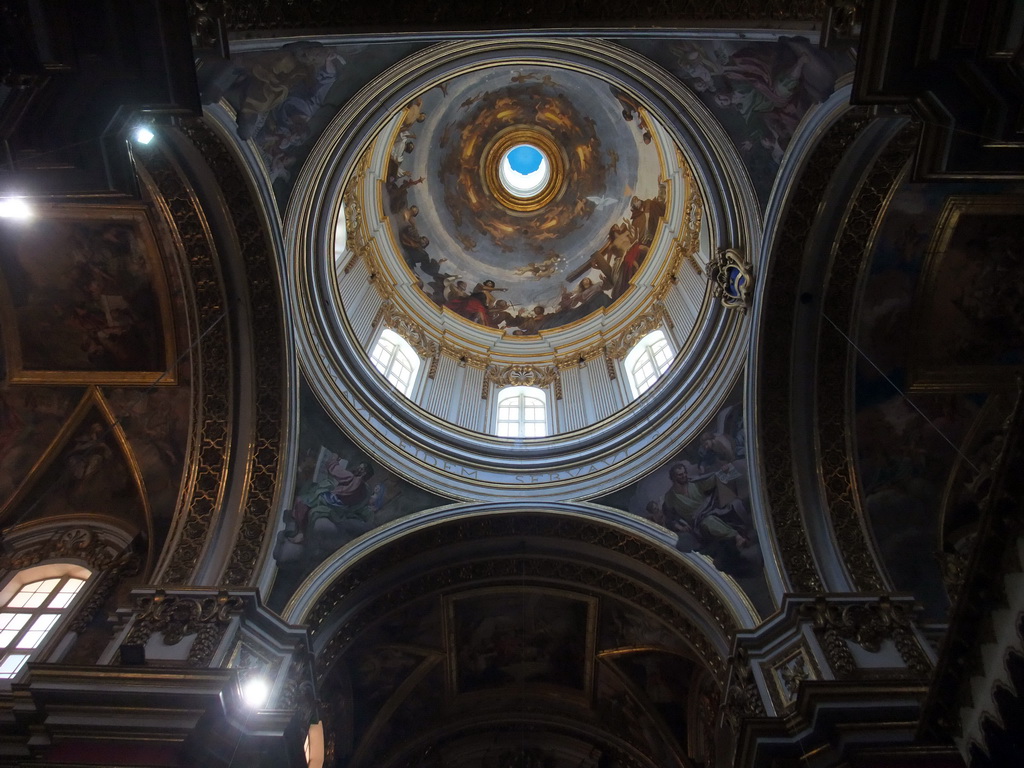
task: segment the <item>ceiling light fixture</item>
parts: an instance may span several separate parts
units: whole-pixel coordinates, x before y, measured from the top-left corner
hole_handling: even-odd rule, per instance
[[[245,681],[241,686],[241,693],[242,699],[246,706],[252,709],[257,709],[263,706],[268,701],[270,693],[270,687],[264,679],[259,677],[253,677]]]
[[[11,197],[9,198],[0,198],[0,218],[27,220],[33,216],[33,212],[31,208],[25,200],[19,197]]]

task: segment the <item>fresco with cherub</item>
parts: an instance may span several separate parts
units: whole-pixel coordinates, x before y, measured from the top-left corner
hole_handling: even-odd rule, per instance
[[[331,554],[355,539],[379,526],[404,516],[445,504],[447,500],[416,487],[393,474],[350,440],[331,420],[304,381],[300,393],[300,425],[297,470],[293,494],[284,513],[284,524],[278,534],[273,552],[279,571],[267,604],[276,610],[282,608],[303,578]]]
[[[628,291],[650,251],[674,191],[665,176],[664,157],[676,155],[637,100],[609,83],[572,71],[536,66],[518,69],[498,68],[458,76],[425,92],[408,104],[403,117],[384,132],[388,153],[380,184],[383,211],[394,243],[423,294],[432,302],[471,322],[514,336],[531,336],[572,323],[611,305]],[[529,211],[515,208],[488,183],[494,143],[511,130],[543,138],[553,155],[552,166],[558,168],[550,200]]]
[[[763,559],[758,537],[751,513],[746,431],[738,387],[709,425],[668,462],[642,480],[600,500],[604,503],[644,517],[676,534],[676,548],[683,552],[696,552],[708,558],[716,568],[734,578],[761,613],[766,616],[774,610],[763,573]]]

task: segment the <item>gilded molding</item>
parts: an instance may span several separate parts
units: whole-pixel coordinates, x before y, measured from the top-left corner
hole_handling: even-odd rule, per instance
[[[519,364],[509,365],[500,365],[492,364],[487,367],[484,376],[485,382],[498,387],[517,386],[545,387],[557,382],[560,377],[558,366],[540,366]]]
[[[253,427],[248,446],[249,452],[243,513],[231,554],[221,581],[228,586],[246,586],[253,578],[263,550],[274,507],[274,498],[281,461],[280,450],[283,434],[284,351],[283,314],[279,293],[273,246],[270,240],[259,208],[238,163],[225,144],[202,119],[182,122],[182,129],[200,151],[218,180],[226,201],[238,239],[249,292],[249,304],[254,310],[248,319],[252,336],[253,371],[254,409]]]
[[[676,602],[665,598],[638,582],[604,568],[552,558],[532,557],[508,557],[446,566],[427,572],[419,572],[415,578],[395,586],[338,627],[332,627],[332,635],[316,660],[317,679],[321,682],[349,645],[370,625],[403,605],[435,592],[450,592],[477,584],[484,580],[511,580],[518,584],[558,581],[590,594],[613,594],[629,601],[631,605],[647,610],[671,627],[689,643],[695,654],[718,679],[725,672],[724,661],[704,632]]]
[[[621,361],[638,342],[649,333],[661,327],[665,322],[667,312],[662,302],[656,300],[647,311],[636,319],[621,333],[607,342],[603,350],[605,355],[610,359]]]
[[[726,639],[731,638],[739,628],[726,602],[689,567],[674,556],[639,538],[590,520],[557,516],[524,514],[471,518],[421,529],[369,554],[337,578],[318,598],[303,619],[313,635],[358,585],[368,583],[398,562],[407,562],[423,552],[451,545],[507,537],[540,536],[594,546],[625,556],[642,565],[658,571],[675,583],[680,591],[692,597]],[[399,605],[420,595],[485,578],[518,578],[524,574],[538,580],[559,579],[574,585],[616,595],[647,610],[690,640],[697,653],[718,680],[726,673],[723,659],[690,617],[693,613],[677,600],[667,600],[644,584],[604,569],[552,558],[510,558],[443,568],[388,592],[338,629],[331,625],[332,647],[317,659],[318,676],[322,676],[351,640],[368,624]]]
[[[699,275],[703,275],[704,271],[696,257],[700,249],[700,235],[703,218],[703,199],[690,167],[677,147],[677,163],[684,173],[685,187],[685,207],[681,234],[677,236],[671,252],[667,271],[669,278],[656,285],[652,294],[655,301],[662,301],[672,287],[676,284],[679,271],[684,261],[688,261]]]
[[[852,108],[829,129],[807,160],[804,171],[777,229],[778,235],[769,263],[771,271],[762,278],[770,286],[771,301],[765,302],[761,332],[763,369],[758,397],[763,423],[760,433],[763,447],[764,477],[763,485],[780,558],[794,590],[804,592],[821,592],[824,588],[813,557],[801,514],[791,460],[793,436],[790,421],[790,379],[791,345],[804,247],[835,169],[854,139],[873,118],[866,108]]]
[[[435,357],[440,350],[440,345],[435,341],[416,323],[407,315],[397,310],[391,300],[385,300],[378,311],[378,318],[373,325],[377,325],[382,322],[408,342],[421,358],[429,359]]]
[[[769,686],[769,692],[778,713],[788,710],[794,704],[800,688],[804,681],[821,679],[812,656],[804,645],[800,644],[795,650],[791,649],[775,658],[766,665],[762,665],[762,669],[773,684]]]
[[[313,633],[355,585],[372,579],[377,572],[385,570],[393,563],[410,559],[423,551],[461,542],[528,535],[567,540],[594,546],[623,555],[660,572],[675,583],[687,594],[692,595],[725,635],[732,636],[739,628],[726,602],[688,567],[677,558],[632,535],[591,520],[557,516],[524,514],[515,516],[489,516],[446,523],[414,532],[393,543],[370,554],[332,583],[312,606],[303,620]]]
[[[823,648],[834,673],[840,679],[852,677],[858,671],[858,665],[846,642],[854,642],[868,652],[879,652],[883,640],[892,640],[911,674],[919,676],[929,676],[933,667],[912,633],[911,608],[905,603],[892,602],[886,595],[876,599],[856,602],[830,603],[826,597],[818,597],[814,603],[801,606],[800,615],[812,621],[815,632],[821,636]]]
[[[241,613],[247,604],[245,598],[222,591],[214,595],[170,595],[161,589],[150,595],[137,596],[134,610],[133,625],[125,641],[129,645],[145,645],[154,633],[161,633],[165,645],[174,645],[189,635],[196,635],[188,653],[187,664],[191,667],[207,667],[223,636],[232,617]]]
[[[373,328],[383,322],[408,340],[423,358],[433,358],[428,377],[433,378],[437,369],[436,355],[441,354],[460,363],[485,370],[485,380],[481,396],[487,400],[487,382],[507,369],[528,367],[541,371],[547,366],[529,366],[508,362],[494,362],[490,352],[472,352],[443,339],[436,342],[418,321],[392,307],[396,288],[388,281],[376,279],[384,271],[374,238],[368,234],[366,214],[360,199],[370,170],[370,151],[360,157],[343,193],[347,246],[351,255],[341,272],[347,275],[360,259],[366,262],[369,279],[383,302],[374,317]],[[688,163],[677,148],[678,161],[684,176],[685,202],[682,230],[673,243],[667,266],[651,292],[652,300],[643,313],[624,330],[609,337],[599,336],[594,342],[567,355],[555,356],[552,362],[555,367],[561,369],[578,366],[603,356],[620,360],[644,334],[661,326],[674,327],[663,299],[677,283],[677,274],[684,260],[690,260],[699,274],[703,271],[696,257],[700,247],[700,234],[703,218],[703,200]],[[555,385],[557,399],[561,399],[561,385],[557,377],[548,379],[539,372],[537,377]],[[616,379],[615,366],[607,365],[609,379]],[[388,316],[393,316],[400,327],[390,325]]]
[[[0,556],[0,571],[5,572],[22,570],[52,560],[64,561],[77,560],[84,562],[93,570],[101,570],[108,567],[119,559],[124,549],[124,542],[105,535],[103,530],[79,525],[74,527],[59,530],[36,542],[19,542],[17,547],[10,549],[6,546]]]
[[[460,366],[468,366],[486,371],[491,362],[489,355],[481,355],[457,346],[443,339],[440,344],[440,353],[458,362]]]
[[[835,334],[835,329],[826,326],[821,331],[826,337],[818,344],[817,413],[817,431],[820,443],[818,461],[832,528],[847,571],[860,591],[881,591],[887,589],[868,540],[866,517],[861,505],[853,454],[853,432],[850,420],[854,410],[853,393],[849,386],[856,363],[847,344]],[[887,201],[901,180],[903,170],[913,158],[919,134],[918,125],[910,123],[891,140],[871,166],[848,211],[842,230],[837,237],[823,305],[829,317],[847,337],[852,337],[858,313],[858,287],[865,269],[869,267],[874,241],[873,234],[884,215]]]
[[[18,542],[18,546],[0,554],[0,572],[17,571],[47,562],[76,560],[85,562],[96,575],[90,585],[87,599],[76,609],[69,630],[77,634],[84,632],[115,590],[126,578],[138,575],[145,559],[132,542],[125,546],[124,540],[111,536],[106,530],[77,526],[56,531],[47,537],[33,543]]]
[[[234,366],[229,345],[227,323],[215,328],[223,319],[226,300],[212,240],[200,205],[176,164],[155,145],[151,150],[139,150],[138,159],[158,191],[158,203],[164,210],[166,223],[175,234],[184,255],[185,275],[195,308],[196,326],[191,332],[197,336],[192,361],[194,395],[192,399],[192,434],[185,463],[189,470],[175,515],[177,530],[169,539],[170,555],[160,577],[162,583],[186,583],[196,567],[214,516],[220,507],[227,480],[227,460],[230,447],[230,396]]]

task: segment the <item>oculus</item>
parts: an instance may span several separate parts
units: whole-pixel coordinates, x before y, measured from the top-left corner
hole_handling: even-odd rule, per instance
[[[506,190],[515,197],[530,198],[543,190],[551,176],[550,165],[545,154],[533,144],[519,144],[508,150],[501,159],[498,174],[499,179]]]

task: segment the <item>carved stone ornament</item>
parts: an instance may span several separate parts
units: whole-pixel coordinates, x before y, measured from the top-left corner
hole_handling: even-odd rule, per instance
[[[659,302],[654,303],[646,312],[631,323],[624,332],[613,339],[608,341],[605,348],[605,354],[609,359],[622,360],[637,343],[649,333],[661,327],[665,322],[667,311],[663,303]]]
[[[731,673],[723,707],[725,716],[736,730],[743,719],[750,717],[766,717],[766,710],[753,674],[747,651],[739,647],[730,661]]]
[[[713,294],[727,309],[737,309],[745,314],[751,306],[754,280],[752,266],[743,255],[733,249],[726,249],[721,251],[708,262],[708,276],[712,283]]]
[[[391,301],[384,301],[380,307],[378,323],[382,321],[385,325],[407,341],[421,358],[429,359],[434,357],[438,354],[440,347],[419,325],[406,315],[396,309]]]
[[[18,571],[50,560],[78,560],[84,562],[93,570],[106,569],[119,555],[125,543],[106,540],[102,533],[86,527],[74,527],[59,530],[40,540],[29,542],[18,541],[17,546],[9,548],[5,546],[0,556],[0,571]]]
[[[780,661],[771,665],[770,669],[776,690],[772,692],[779,710],[788,708],[795,702],[800,686],[805,680],[818,678],[814,665],[805,649],[801,647],[795,653],[791,653]]]
[[[256,573],[264,555],[264,544],[274,510],[274,500],[281,463],[280,447],[283,430],[284,389],[282,320],[283,308],[278,294],[273,245],[247,180],[232,152],[208,124],[201,119],[182,121],[181,128],[199,150],[217,179],[225,198],[244,264],[249,305],[260,309],[251,314],[249,322],[253,353],[252,366],[254,387],[252,429],[249,439],[245,491],[241,520],[237,528],[229,559],[219,583],[234,586],[247,585]]]
[[[868,652],[878,652],[886,639],[893,641],[903,661],[912,673],[924,676],[931,672],[931,664],[914,637],[911,628],[910,609],[905,603],[895,603],[884,596],[873,602],[831,603],[821,596],[812,604],[802,606],[801,614],[813,621],[814,630],[821,636],[828,661],[837,677],[844,678],[852,676],[857,670],[857,663],[846,642],[854,642]]]
[[[489,365],[485,373],[485,381],[499,387],[516,386],[545,387],[559,380],[559,372],[556,366],[538,366],[518,364],[512,365]]]
[[[162,633],[164,644],[175,645],[188,635],[196,635],[187,657],[187,664],[192,667],[204,667],[208,665],[233,615],[240,614],[246,605],[243,597],[222,592],[215,594],[168,594],[162,590],[157,590],[153,594],[137,597],[133,626],[125,642],[129,645],[144,645],[154,633]]]

